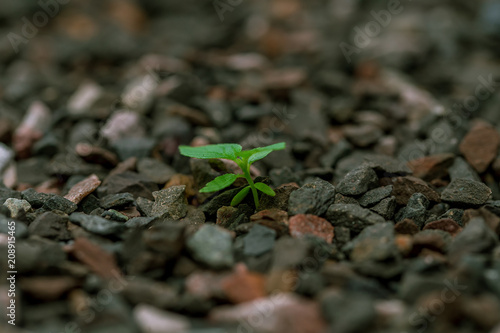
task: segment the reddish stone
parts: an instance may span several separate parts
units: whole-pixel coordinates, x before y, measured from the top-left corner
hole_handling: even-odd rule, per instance
[[[74,257],[87,266],[98,275],[105,279],[121,279],[122,274],[116,263],[114,256],[95,244],[85,238],[80,237],[75,239],[74,243],[70,246],[68,250]]]
[[[234,272],[222,280],[222,290],[229,301],[236,304],[251,301],[266,296],[265,285],[266,283],[263,275],[249,272],[247,268],[244,264],[240,263],[234,267]]]
[[[413,220],[409,219],[405,219],[395,224],[395,231],[397,234],[401,234],[414,235],[418,233],[420,231],[419,228]]]
[[[82,281],[70,276],[41,276],[37,277],[22,277],[19,282],[21,290],[25,293],[39,300],[52,301],[59,299],[64,294],[76,287],[81,285]]]
[[[464,225],[467,225],[472,218],[478,217],[483,218],[488,226],[495,232],[499,233],[500,227],[500,217],[490,211],[486,207],[482,207],[478,209],[469,209],[465,211],[462,220]]]
[[[443,238],[443,236],[437,233],[421,233],[421,232],[413,236],[413,245],[412,254],[416,254],[420,253],[423,249],[427,249],[438,252],[442,253],[446,253],[446,247],[447,243]]]
[[[405,256],[409,255],[412,249],[413,245],[413,241],[411,235],[408,235],[400,234],[395,236],[395,241],[396,245],[398,248],[399,252],[403,254]]]
[[[407,176],[403,177],[398,177],[393,180],[393,188],[392,195],[396,197],[396,200],[399,205],[407,205],[410,198],[414,193],[422,193],[425,197],[431,201],[435,202],[439,202],[441,201],[439,193],[435,191],[424,181],[422,179],[411,176]]]
[[[258,212],[250,217],[250,221],[256,222],[260,220],[269,220],[286,224],[288,224],[288,213],[285,211],[277,209],[266,209],[268,210],[263,210]]]
[[[467,161],[474,169],[480,173],[484,172],[495,158],[496,158],[500,144],[500,136],[495,128],[484,122],[478,123],[469,131],[460,144],[460,151],[465,157]]]
[[[461,232],[463,230],[462,229],[454,220],[447,218],[439,220],[438,220],[427,223],[423,229],[424,230],[433,229],[442,230],[447,232],[454,236]]]
[[[210,321],[221,323],[238,323],[239,327],[236,331],[249,332],[276,332],[299,333],[314,333],[327,331],[327,325],[322,316],[319,304],[315,301],[303,298],[290,293],[285,293],[259,299],[231,307],[224,306],[216,307],[210,312],[208,317]]]
[[[323,218],[310,214],[299,214],[294,216],[289,219],[289,224],[290,234],[294,237],[301,237],[307,234],[312,234],[323,239],[328,243],[332,242],[334,234],[334,228],[330,222]]]
[[[454,154],[448,153],[444,153],[446,154],[441,154],[423,157],[415,160],[410,161],[407,163],[408,167],[412,170],[414,177],[420,178],[426,181],[431,181],[435,179],[440,179],[448,174],[448,168],[453,164],[454,158]]]
[[[101,182],[98,177],[94,173],[88,177],[74,185],[70,190],[64,197],[69,200],[76,204],[77,204],[87,196],[94,191],[100,186]]]

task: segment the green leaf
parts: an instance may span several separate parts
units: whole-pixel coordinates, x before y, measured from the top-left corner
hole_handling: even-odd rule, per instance
[[[275,196],[276,194],[269,186],[263,183],[259,182],[260,183],[255,183],[255,188],[256,188],[262,192],[270,196]]]
[[[205,185],[205,186],[199,191],[203,193],[210,192],[214,192],[220,190],[229,186],[234,183],[234,182],[238,177],[238,175],[234,174],[225,174],[220,176],[219,176]]]
[[[234,206],[238,204],[246,197],[250,190],[250,186],[247,186],[240,191],[239,191],[237,195],[233,198],[231,202],[231,206]]]
[[[250,164],[265,157],[270,153],[273,151],[285,149],[286,145],[284,141],[280,143],[274,144],[269,146],[257,148],[244,152],[244,153],[248,154],[249,158],[249,160],[248,160]]]
[[[180,153],[185,156],[203,159],[217,158],[235,160],[237,156],[237,153],[241,152],[242,148],[239,144],[216,144],[214,145],[209,145],[198,147],[192,147],[183,145],[179,146]]]

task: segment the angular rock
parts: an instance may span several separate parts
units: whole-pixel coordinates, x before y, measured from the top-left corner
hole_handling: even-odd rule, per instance
[[[48,200],[47,199],[42,207],[42,208],[46,210],[53,211],[58,210],[63,212],[67,214],[71,214],[72,213],[78,208],[77,204],[76,204],[69,200],[57,195],[53,195],[55,196],[51,196]]]
[[[426,181],[431,181],[435,179],[439,179],[445,177],[448,173],[448,168],[453,164],[454,160],[454,154],[447,153],[443,154],[439,154],[435,155],[427,156],[414,160],[408,162],[408,166],[412,171],[414,177],[420,178]]]
[[[391,220],[394,216],[395,211],[397,206],[396,198],[393,196],[384,199],[374,206],[369,209],[380,215],[385,219],[387,220]]]
[[[391,223],[380,223],[365,228],[352,242],[352,250],[349,257],[355,262],[372,261],[383,261],[392,260],[399,257],[399,252],[395,242],[394,233],[394,225]]]
[[[467,179],[475,181],[481,181],[481,180],[477,173],[464,159],[460,157],[456,157],[452,165],[448,169],[449,175],[451,180],[460,179]]]
[[[262,210],[273,209],[277,209],[285,211],[288,209],[289,199],[291,193],[299,189],[298,185],[293,183],[291,184],[285,184],[281,185],[274,190],[276,194],[274,197],[270,196],[262,196],[260,200],[260,204],[259,209]]]
[[[38,192],[34,189],[32,187],[21,192],[22,198],[30,203],[31,206],[36,209],[42,207],[46,200],[50,199],[50,195],[45,193]]]
[[[72,187],[68,193],[63,197],[66,199],[76,204],[80,203],[85,197],[94,191],[100,186],[101,182],[98,177],[93,173],[92,175],[79,182]]]
[[[424,195],[420,193],[414,193],[409,200],[407,206],[401,209],[398,213],[396,217],[396,221],[401,221],[405,219],[411,219],[416,223],[419,228],[422,228],[427,218],[427,209],[430,203],[428,199]]]
[[[114,222],[106,219],[99,216],[91,215],[87,215],[83,213],[74,213],[69,216],[70,221],[80,226],[86,230],[93,233],[104,236],[114,236],[118,237],[126,228],[125,224],[118,222]]]
[[[325,219],[314,215],[308,214],[297,214],[289,219],[289,225],[290,235],[297,238],[302,237],[307,234],[311,234],[323,239],[328,243],[332,243],[334,235],[334,229],[331,223]]]
[[[409,176],[399,177],[393,179],[393,190],[392,195],[396,197],[397,203],[400,205],[407,205],[410,198],[414,193],[420,193],[424,195],[428,200],[435,202],[441,202],[440,195],[430,187],[427,183],[420,179],[415,177]]]
[[[267,227],[257,224],[255,224],[247,235],[244,236],[243,241],[243,254],[247,256],[259,256],[270,251],[274,248],[276,235],[276,231]]]
[[[359,233],[366,227],[372,225],[385,222],[384,218],[368,209],[363,208],[358,205],[350,204],[334,204],[329,207],[326,216],[327,220],[335,227],[340,226],[349,228],[352,232]]]
[[[477,172],[482,173],[485,171],[498,154],[498,149],[500,145],[500,136],[495,128],[486,123],[479,123],[469,131],[460,144],[460,150],[470,165],[472,165]]]
[[[28,201],[18,199],[10,198],[5,201],[3,205],[9,209],[10,213],[10,217],[14,218],[14,219],[23,217],[29,212],[33,209],[32,208]]]
[[[379,187],[369,191],[364,194],[358,201],[361,206],[366,207],[364,208],[370,207],[375,205],[384,199],[390,196],[393,190],[393,186],[392,185],[388,185],[388,186]]]
[[[306,184],[299,189],[291,193],[288,204],[288,211],[289,215],[304,214],[311,214],[319,216],[323,215],[334,201],[335,195],[335,187],[330,183],[320,179],[307,184]]]
[[[152,216],[163,218],[170,218],[176,220],[183,218],[187,213],[187,201],[185,197],[185,193],[186,185],[181,185],[179,186],[173,186],[166,189],[154,192],[153,193],[155,200],[151,212]]]
[[[223,229],[212,225],[204,225],[192,236],[187,241],[187,247],[190,251],[194,259],[215,269],[219,269],[231,267],[234,261],[232,249],[232,238],[230,233]]]
[[[68,218],[64,216],[59,215],[52,212],[46,212],[39,216],[29,225],[28,229],[31,235],[37,235],[43,237],[48,238],[59,241],[66,241],[72,239],[72,236],[67,227],[68,223]]]
[[[135,201],[133,195],[130,193],[119,193],[117,194],[110,194],[100,199],[100,206],[105,209],[112,209],[110,208],[118,209],[128,207],[132,205],[133,205],[134,201]]]
[[[377,175],[373,169],[363,166],[361,166],[353,170],[346,174],[336,187],[336,191],[344,195],[353,196],[357,196],[363,194],[372,189],[378,186],[378,179]]]
[[[456,179],[451,182],[441,194],[441,199],[446,202],[460,206],[479,206],[484,204],[489,198],[492,192],[490,188],[483,183],[465,179]]]

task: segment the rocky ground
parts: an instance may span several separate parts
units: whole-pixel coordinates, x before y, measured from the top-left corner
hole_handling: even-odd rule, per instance
[[[500,62],[500,1],[466,1],[236,0],[194,1],[112,0],[35,2],[0,0],[0,199],[0,306],[5,309],[15,299],[15,326],[0,320],[2,332],[226,333],[231,332],[353,333],[358,332],[500,332]],[[235,164],[222,160],[193,160],[180,155],[177,146],[234,143],[250,148],[286,141],[287,150],[274,152],[255,164],[251,175],[275,189],[276,197],[261,195],[257,211],[250,195],[237,207],[229,207],[232,198],[246,182],[241,179],[223,192],[199,193],[199,189],[219,175],[239,171]],[[7,260],[15,247],[15,264]]]

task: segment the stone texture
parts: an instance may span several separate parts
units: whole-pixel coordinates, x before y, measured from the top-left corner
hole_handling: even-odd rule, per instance
[[[379,187],[369,191],[364,194],[358,201],[360,205],[366,208],[366,207],[370,207],[375,205],[381,201],[382,200],[390,196],[393,190],[393,186],[392,185],[388,185],[388,186]]]
[[[232,250],[232,238],[229,232],[213,225],[204,225],[192,236],[187,240],[187,246],[191,253],[194,259],[215,269],[220,269],[230,267],[232,266],[234,262]]]
[[[358,233],[362,231],[366,227],[373,224],[385,222],[384,218],[368,209],[363,208],[358,205],[350,204],[334,204],[329,207],[326,216],[327,220],[331,222],[334,227],[340,226],[347,227],[353,232]]]
[[[424,195],[428,200],[435,202],[440,202],[441,200],[439,194],[430,187],[427,183],[420,179],[415,177],[409,176],[404,177],[398,177],[393,180],[393,190],[392,195],[396,197],[396,200],[399,205],[407,205],[410,198],[414,193],[420,193]]]
[[[365,166],[361,166],[353,170],[346,174],[336,187],[336,191],[344,195],[353,196],[357,196],[363,194],[372,189],[378,186],[378,179],[377,175],[374,170]]]
[[[72,187],[68,193],[63,197],[66,199],[76,204],[78,204],[88,195],[94,191],[100,186],[101,182],[98,177],[94,173],[92,175],[79,182]]]
[[[32,210],[32,208],[28,201],[12,198],[10,198],[5,201],[3,205],[9,209],[10,213],[10,217],[15,218],[21,218],[25,216],[26,214]]]
[[[442,193],[441,195],[441,199],[446,202],[457,205],[472,206],[478,206],[486,203],[492,192],[490,188],[483,183],[465,179],[457,179],[452,181]]]
[[[290,215],[303,214],[311,214],[319,216],[323,215],[327,210],[329,206],[333,203],[335,195],[335,189],[333,185],[323,180],[319,179],[307,184],[306,184],[299,189],[291,193],[288,204],[288,212]]]
[[[498,154],[498,149],[500,145],[500,136],[495,128],[486,123],[479,123],[472,127],[460,144],[460,151],[464,156],[469,164],[472,165],[477,172],[482,173],[485,171]]]
[[[243,251],[244,255],[251,256],[259,256],[270,251],[274,248],[276,235],[276,231],[267,227],[257,224],[255,224],[247,235],[244,236],[243,241]]]
[[[439,179],[445,177],[448,173],[448,168],[453,164],[454,160],[454,154],[447,153],[443,154],[439,154],[435,155],[427,156],[414,160],[408,162],[408,166],[412,171],[414,177],[420,178],[426,181],[431,181],[435,179]]]
[[[152,192],[155,199],[151,212],[152,216],[164,218],[170,218],[176,220],[183,218],[187,213],[187,202],[185,196],[185,191],[186,187],[185,185],[173,186],[163,190]]]
[[[328,243],[332,243],[333,238],[334,234],[334,229],[330,222],[323,218],[314,215],[308,214],[297,214],[289,219],[289,226],[290,234],[294,237],[302,237],[306,234],[311,234],[323,239]]]

